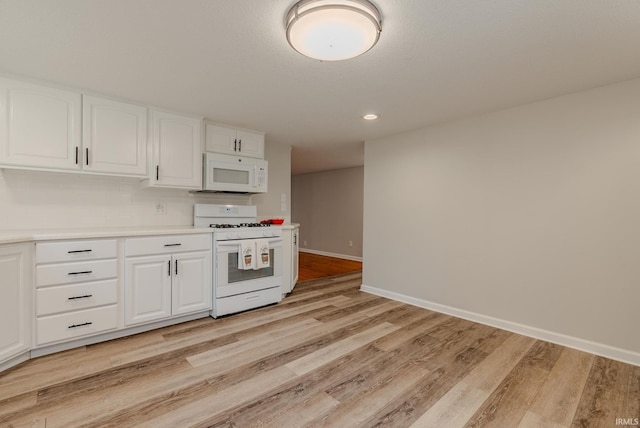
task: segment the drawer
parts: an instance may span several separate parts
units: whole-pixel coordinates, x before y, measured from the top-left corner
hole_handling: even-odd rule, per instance
[[[72,311],[117,303],[117,279],[113,279],[104,281],[42,288],[36,291],[36,315],[40,316]]]
[[[65,340],[70,340],[103,332],[117,328],[117,305],[96,308],[76,311],[67,313],[36,318],[36,345],[40,345]]]
[[[250,309],[259,307],[278,302],[282,299],[282,292],[279,286],[274,288],[271,288],[227,297],[217,298],[214,303],[215,307],[214,313],[216,317],[228,314],[244,311]]]
[[[36,243],[36,251],[35,264],[45,263],[66,262],[112,258],[116,258],[117,249],[116,240],[78,240],[78,241],[40,242]]]
[[[40,265],[36,266],[36,287],[40,287],[52,285],[57,285],[78,283],[94,281],[113,278],[117,278],[117,264],[115,259],[110,260],[100,260],[70,263],[61,263],[49,265]]]
[[[126,256],[135,256],[159,254],[165,254],[190,251],[205,251],[211,249],[212,239],[212,233],[207,234],[185,235],[171,235],[154,237],[132,238],[126,239],[125,244],[125,248]]]

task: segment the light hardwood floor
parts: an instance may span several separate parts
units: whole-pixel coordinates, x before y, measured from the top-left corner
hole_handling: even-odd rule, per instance
[[[300,283],[287,299],[276,305],[215,320],[208,318],[31,360],[0,375],[0,426],[75,427],[79,426],[220,427],[377,427],[614,427],[616,418],[640,418],[640,368],[360,292],[360,273]]]

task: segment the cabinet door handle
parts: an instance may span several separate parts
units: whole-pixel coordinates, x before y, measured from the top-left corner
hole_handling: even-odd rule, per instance
[[[234,139],[234,151],[237,151],[237,139]]]
[[[178,273],[178,260],[175,260],[175,274],[177,277]]]
[[[76,328],[89,325],[92,325],[92,322],[86,322],[84,323],[78,324],[74,324],[68,327],[69,329]]]
[[[164,244],[164,247],[170,247],[177,246],[181,246],[181,243],[174,243],[172,244]]]
[[[169,259],[168,264],[168,276],[171,276],[171,262]]]
[[[79,148],[80,147],[76,146],[75,151],[75,160],[76,166],[79,162]]]
[[[238,151],[241,152],[241,145],[242,141],[240,138],[238,141]]]
[[[297,235],[294,235],[294,245],[297,245]]]
[[[87,167],[89,164],[89,150],[90,149],[86,148],[86,154],[85,159]]]
[[[86,294],[88,295],[77,296],[69,297],[68,300],[72,300],[88,298],[92,297],[92,294]]]
[[[69,254],[81,253],[92,252],[92,249],[88,249],[84,250],[72,250],[68,251],[68,255]]]
[[[159,165],[156,165],[156,181],[159,181]]]
[[[76,275],[87,274],[91,274],[92,272],[90,269],[89,271],[85,271],[73,272],[68,273],[68,275]]]

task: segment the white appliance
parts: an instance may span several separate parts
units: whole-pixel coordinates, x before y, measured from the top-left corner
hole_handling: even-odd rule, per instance
[[[267,192],[268,182],[268,163],[265,159],[260,159],[215,153],[205,153],[203,163],[203,191],[247,193],[263,193]]]
[[[215,318],[220,316],[243,311],[279,302],[282,298],[283,266],[282,227],[256,222],[257,210],[254,206],[205,204],[195,204],[194,209],[194,227],[213,228],[213,308],[210,315]],[[256,265],[252,268],[243,265],[241,256],[243,248],[255,248],[254,257],[259,256],[266,261],[266,265]],[[269,250],[265,255],[258,253],[258,243]]]

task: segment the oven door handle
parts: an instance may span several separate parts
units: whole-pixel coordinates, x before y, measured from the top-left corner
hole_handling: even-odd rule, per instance
[[[232,247],[237,248],[241,242],[246,241],[256,241],[259,239],[268,239],[270,247],[278,247],[282,245],[283,238],[279,237],[274,238],[263,238],[253,239],[255,238],[248,239],[238,240],[218,241],[216,245],[217,249],[228,247]]]

